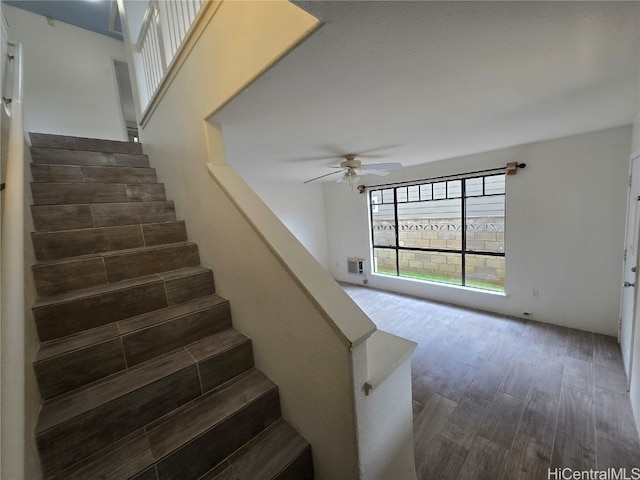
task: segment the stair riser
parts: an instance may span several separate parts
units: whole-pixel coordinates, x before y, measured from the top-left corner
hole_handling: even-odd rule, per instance
[[[209,430],[158,462],[157,467],[160,479],[165,480],[196,480],[206,473],[253,437],[266,428],[280,417],[280,406],[278,393],[275,389],[270,391]],[[151,440],[152,452],[154,448],[153,440]]]
[[[133,167],[150,168],[148,157],[143,154],[109,153],[94,151],[69,150],[63,149],[35,148],[31,147],[32,162],[36,164],[59,165],[69,165],[127,167]]]
[[[34,362],[34,368],[41,395],[45,400],[95,381],[122,370],[126,368],[125,358],[120,337],[116,337],[108,341],[43,361]]]
[[[314,480],[314,472],[312,455],[310,446],[280,473],[272,480]]]
[[[213,275],[211,271],[207,271],[200,274],[174,278],[168,276],[164,277],[168,305],[170,306],[179,304],[215,293],[215,287]]]
[[[129,366],[135,365],[183,346],[231,327],[231,318],[228,302],[222,305],[181,317],[123,336],[122,340],[124,348],[124,352]]]
[[[41,341],[48,341],[119,320],[162,308],[167,307],[167,298],[163,281],[159,279],[153,283],[137,286],[86,298],[71,299],[61,303],[33,308],[38,334]]]
[[[89,459],[79,466],[77,465],[56,475],[47,480],[68,480],[109,479],[147,480],[152,479],[157,480],[155,473],[154,459],[147,440],[143,430],[139,430],[121,442],[116,443],[120,446],[113,454],[102,457],[93,462]],[[153,472],[153,476],[149,476],[149,472]]]
[[[199,252],[196,244],[187,244],[173,247],[167,247],[146,251],[146,250],[134,253],[125,253],[105,256],[104,260],[108,282],[115,282],[147,275],[201,265],[200,264]]]
[[[36,231],[41,232],[46,232],[97,227],[118,226],[177,221],[173,201],[164,202],[124,203],[106,204],[78,205],[31,206],[31,210]]]
[[[142,146],[138,143],[98,139],[68,136],[38,133],[30,133],[31,147],[52,148],[106,152],[124,153],[135,154],[142,154]]]
[[[131,480],[159,480],[157,476],[156,470],[155,466],[149,468],[143,472],[131,478]]]
[[[254,360],[251,340],[248,340],[240,345],[218,355],[199,362],[199,370],[203,392],[207,392],[212,390],[238,375],[254,367]]]
[[[32,183],[31,187],[34,205],[50,205],[108,203],[117,203],[151,201],[165,201],[166,197],[163,184],[135,184],[131,185],[102,183],[89,184],[73,183]]]
[[[69,257],[149,246],[153,246],[186,241],[187,237],[184,222],[167,222],[169,223],[94,228],[55,232],[32,233],[32,239],[37,260],[52,260]]]
[[[85,166],[48,165],[44,164],[31,164],[32,178],[34,182],[43,183],[47,182],[52,183],[111,183],[134,184],[150,184],[157,183],[157,176],[154,168],[134,167],[107,167]]]
[[[32,268],[37,292],[41,296],[50,296],[87,288],[172,270],[199,265],[199,256],[197,246],[192,244],[161,248],[155,250],[96,257],[67,261],[63,260],[59,263],[41,265],[37,265]]]
[[[121,336],[47,359],[34,362],[34,368],[42,396],[45,400],[83,386],[112,374],[134,366],[146,360],[181,347],[200,339],[231,327],[230,317],[224,318],[214,308],[208,310],[177,318],[158,327],[150,327],[130,336]],[[236,345],[221,353],[214,354],[199,361],[199,373],[203,391],[207,392],[254,366],[251,343],[248,339],[243,343]],[[138,347],[135,351],[132,346]]]
[[[34,307],[33,311],[40,340],[47,341],[124,319],[213,294],[214,286],[212,274],[208,271],[194,275],[180,276],[173,278],[159,279],[150,283],[134,286],[89,297],[79,297],[53,304]]]
[[[136,390],[40,434],[36,436],[43,473],[46,478],[106,447],[121,438],[131,433],[200,395],[200,390],[197,367],[193,365]]]

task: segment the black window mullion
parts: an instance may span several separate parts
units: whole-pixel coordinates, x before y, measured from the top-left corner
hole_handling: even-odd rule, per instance
[[[375,231],[374,220],[373,195],[374,191],[373,190],[369,192],[369,212],[370,216],[371,234],[371,244],[373,247],[373,254],[375,258]],[[380,199],[382,204],[382,193],[380,190]],[[377,271],[377,267],[375,270]]]
[[[395,242],[396,264],[396,276],[399,276],[399,228],[398,209],[397,192],[397,188],[394,188],[393,191],[394,210],[395,232]]]
[[[467,246],[466,241],[467,234],[466,209],[466,181],[462,179],[461,184],[461,222],[462,228],[461,251],[461,262],[462,284],[464,287],[466,284],[466,258],[465,258]]]

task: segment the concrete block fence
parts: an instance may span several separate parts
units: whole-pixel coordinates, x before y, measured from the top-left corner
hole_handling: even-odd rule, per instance
[[[404,219],[399,222],[398,242],[401,247],[445,248],[462,249],[462,225],[459,218]],[[399,261],[402,276],[414,276],[420,278],[460,283],[462,268],[462,259],[460,254],[433,252],[401,251]],[[466,237],[467,249],[496,252],[504,252],[504,217],[486,217],[473,217],[467,220]],[[467,284],[482,286],[482,285],[500,287],[504,285],[504,257],[498,257],[475,255],[466,255],[466,272]],[[374,243],[380,246],[386,245],[394,246],[396,233],[393,221],[380,220],[373,223]],[[394,250],[376,249],[375,253],[378,271],[382,273],[389,271],[395,272],[396,260]]]

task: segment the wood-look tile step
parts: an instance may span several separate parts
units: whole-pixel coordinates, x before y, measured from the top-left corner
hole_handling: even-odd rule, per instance
[[[31,152],[32,162],[35,164],[60,165],[112,166],[133,167],[137,167],[150,168],[148,156],[144,154],[116,153],[110,152],[49,148],[31,147]]]
[[[42,398],[48,399],[75,389],[142,362],[193,342],[196,339],[212,335],[231,327],[231,320],[228,301],[217,295],[211,295],[206,297],[152,312],[118,322],[111,323],[62,338],[42,343],[33,365]],[[228,345],[224,335],[216,342],[222,345]]]
[[[140,143],[79,137],[30,132],[31,147],[55,148],[107,152],[121,153],[142,154],[142,147]]]
[[[283,419],[279,419],[210,472],[202,477],[201,480],[312,480],[314,476],[313,463],[310,444]],[[218,473],[224,467],[222,472]]]
[[[35,253],[36,259],[40,261],[51,260],[120,250],[182,242],[188,240],[184,221],[176,221],[147,224],[65,230],[53,232],[33,232],[31,235]]]
[[[155,460],[151,452],[148,440],[143,429],[141,429],[95,454],[65,469],[52,477],[45,478],[45,480],[85,480],[89,479],[112,480],[158,480],[154,466]]]
[[[61,183],[111,183],[140,184],[157,183],[157,176],[154,168],[135,167],[89,166],[78,166],[35,164],[31,164],[31,169],[33,182],[44,183],[44,182]]]
[[[178,243],[135,248],[53,260],[41,261],[32,266],[32,270],[38,295],[42,297],[61,294],[80,289],[84,289],[163,272],[171,271],[181,268],[198,266],[200,262],[197,244],[189,242]]]
[[[166,201],[164,185],[156,183],[140,184],[98,183],[31,183],[31,188],[34,205],[61,205],[107,203],[138,202]]]
[[[184,480],[212,478],[207,474],[202,478],[199,473],[206,464],[216,460],[196,456],[189,458],[184,470],[175,464],[175,456],[185,455],[184,451],[207,455],[207,445],[202,436],[221,442],[231,454],[231,458],[241,460],[241,453],[248,452],[248,447],[265,440],[287,449],[286,454],[276,453],[277,460],[286,460],[287,454],[291,462],[280,472],[287,472],[308,455],[308,444],[299,437],[292,436],[292,428],[282,421],[274,410],[278,403],[277,388],[256,370],[251,370],[242,376],[205,395],[182,406],[177,410],[143,429],[139,429],[108,447],[49,477],[45,480],[84,480],[88,479],[119,480],[152,480],[177,478]],[[254,429],[259,432],[257,439],[240,445],[238,450],[233,451],[220,436],[233,425],[244,431]],[[306,480],[314,477],[301,475],[288,477],[278,476],[272,478],[298,480]],[[234,446],[243,435],[233,434],[230,439]],[[183,425],[175,425],[175,417],[188,419]],[[274,449],[260,445],[259,449],[265,452]],[[274,459],[269,459],[269,468],[273,470]],[[164,438],[160,435],[166,431],[171,437]],[[306,472],[309,467],[305,465],[299,472]],[[242,480],[255,480],[250,475]],[[251,461],[250,457],[244,457],[243,462]],[[291,455],[300,452],[297,458]]]
[[[35,433],[44,477],[52,475],[133,433],[201,395],[197,364],[187,350],[181,349],[109,377],[88,386],[44,402],[37,422]]]
[[[195,400],[177,409],[170,414],[146,427],[148,437],[153,455],[158,461],[156,467],[160,479],[199,479],[256,435],[280,418],[280,404],[277,386],[257,370],[250,370]]]
[[[121,334],[124,353],[128,365],[133,366],[177,348],[193,345],[187,348],[198,362],[203,361],[220,352],[221,347],[223,352],[230,345],[228,335],[235,341],[239,339],[238,335],[220,334],[231,328],[231,315],[228,301],[216,295],[211,295],[200,299],[135,317],[119,322],[119,329]],[[200,342],[210,349],[198,356],[198,344],[193,342]],[[217,333],[222,336],[213,338]]]
[[[190,344],[185,347],[198,363],[201,385],[203,392],[208,392],[250,369],[254,367],[254,360],[251,340],[231,327],[214,335],[209,336]]]
[[[197,266],[148,276],[39,299],[34,305],[32,309],[39,337],[42,342],[70,335],[97,327],[213,294],[215,290],[212,271],[206,267]]]
[[[48,205],[30,206],[36,232],[46,232],[97,227],[130,225],[176,221],[175,207],[172,201],[158,201],[156,202],[138,202],[116,203],[65,205]]]

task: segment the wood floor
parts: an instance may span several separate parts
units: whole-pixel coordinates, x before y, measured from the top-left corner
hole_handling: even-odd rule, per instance
[[[416,341],[419,345],[412,358],[415,456],[419,480],[457,479],[462,480],[488,479],[493,480],[548,479],[548,469],[599,470],[626,468],[630,479],[634,467],[640,467],[640,446],[628,397],[620,350],[614,338],[531,321],[503,317],[343,283],[344,289],[381,329]]]

